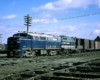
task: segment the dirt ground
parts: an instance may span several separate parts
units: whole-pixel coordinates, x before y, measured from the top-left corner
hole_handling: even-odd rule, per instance
[[[90,61],[94,59],[100,59],[100,52],[89,52],[87,53],[70,54],[64,55],[48,56],[40,56],[28,58],[7,58],[1,57],[0,60],[0,79],[4,78],[4,77],[12,74],[15,73],[27,70],[35,70],[44,69],[46,67],[51,68],[49,67],[55,66],[66,63],[70,63],[68,65],[70,65],[68,66],[72,65],[71,63],[76,62],[86,61]],[[0,55],[3,56],[5,55]]]

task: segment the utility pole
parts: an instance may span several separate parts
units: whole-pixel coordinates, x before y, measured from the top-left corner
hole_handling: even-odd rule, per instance
[[[29,16],[29,14],[26,15],[28,16],[24,16],[25,24],[23,24],[27,26],[27,34],[29,30],[29,26],[31,26],[32,19],[33,18]]]
[[[2,44],[2,34],[0,34],[0,44]]]

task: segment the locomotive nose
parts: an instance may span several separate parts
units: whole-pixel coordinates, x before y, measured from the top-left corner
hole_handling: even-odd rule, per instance
[[[9,37],[8,40],[8,48],[7,46],[8,50],[8,56],[12,57],[16,56],[17,53],[18,55],[19,49],[19,42],[20,38],[18,37]]]

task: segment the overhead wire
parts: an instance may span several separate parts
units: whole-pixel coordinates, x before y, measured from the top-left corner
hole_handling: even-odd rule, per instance
[[[100,12],[96,12],[94,13],[93,13],[81,15],[69,17],[61,18],[55,20],[61,21],[59,20],[62,20],[71,19],[84,17],[90,16],[99,15],[100,13]],[[38,22],[40,21],[34,22],[32,23],[44,23],[48,22],[44,20],[42,21]],[[48,20],[51,22],[55,21],[54,20],[53,18],[52,20]]]
[[[94,16],[94,15],[99,15],[100,14],[100,12],[96,12],[94,13],[92,12],[92,13],[83,14],[83,15],[77,15],[77,16],[66,17],[64,16],[64,18],[57,18],[57,17],[54,18],[50,20],[48,20],[46,21],[46,20],[40,19],[40,21],[39,20],[32,23],[47,23],[49,21],[49,22],[53,22],[53,21],[57,20],[57,21],[60,21],[60,20],[66,20],[66,19],[74,19],[74,18],[87,17],[87,16]],[[53,13],[53,14],[57,14],[57,15],[63,13],[63,14],[66,14],[66,11],[68,13],[72,12],[73,13],[75,11],[76,12],[76,11],[84,10],[79,8],[77,9],[77,8],[74,8],[74,9],[69,9],[68,10],[66,9],[66,10],[51,11],[50,12],[48,11],[48,12],[45,12],[46,14]],[[88,8],[92,9],[98,6],[97,5],[90,5]],[[36,15],[40,15],[41,13],[36,13]],[[30,15],[34,15],[36,17],[34,12],[34,14],[30,14]],[[84,9],[85,11],[86,9]],[[61,15],[60,16],[61,17]],[[91,10],[92,11],[92,10]],[[62,16],[63,16],[63,15]]]

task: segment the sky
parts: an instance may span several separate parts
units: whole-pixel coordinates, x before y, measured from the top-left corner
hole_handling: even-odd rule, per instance
[[[71,37],[75,37],[89,39],[93,40],[98,36],[100,36],[100,0],[0,0],[0,34],[2,34],[2,43],[7,43],[7,38],[11,36],[19,31],[27,31],[27,27],[23,24],[25,24],[24,16],[26,16],[29,14],[30,17],[32,17],[32,23],[30,27],[29,28],[29,32],[33,32],[49,34],[53,34],[58,36],[63,35],[65,35]]]

